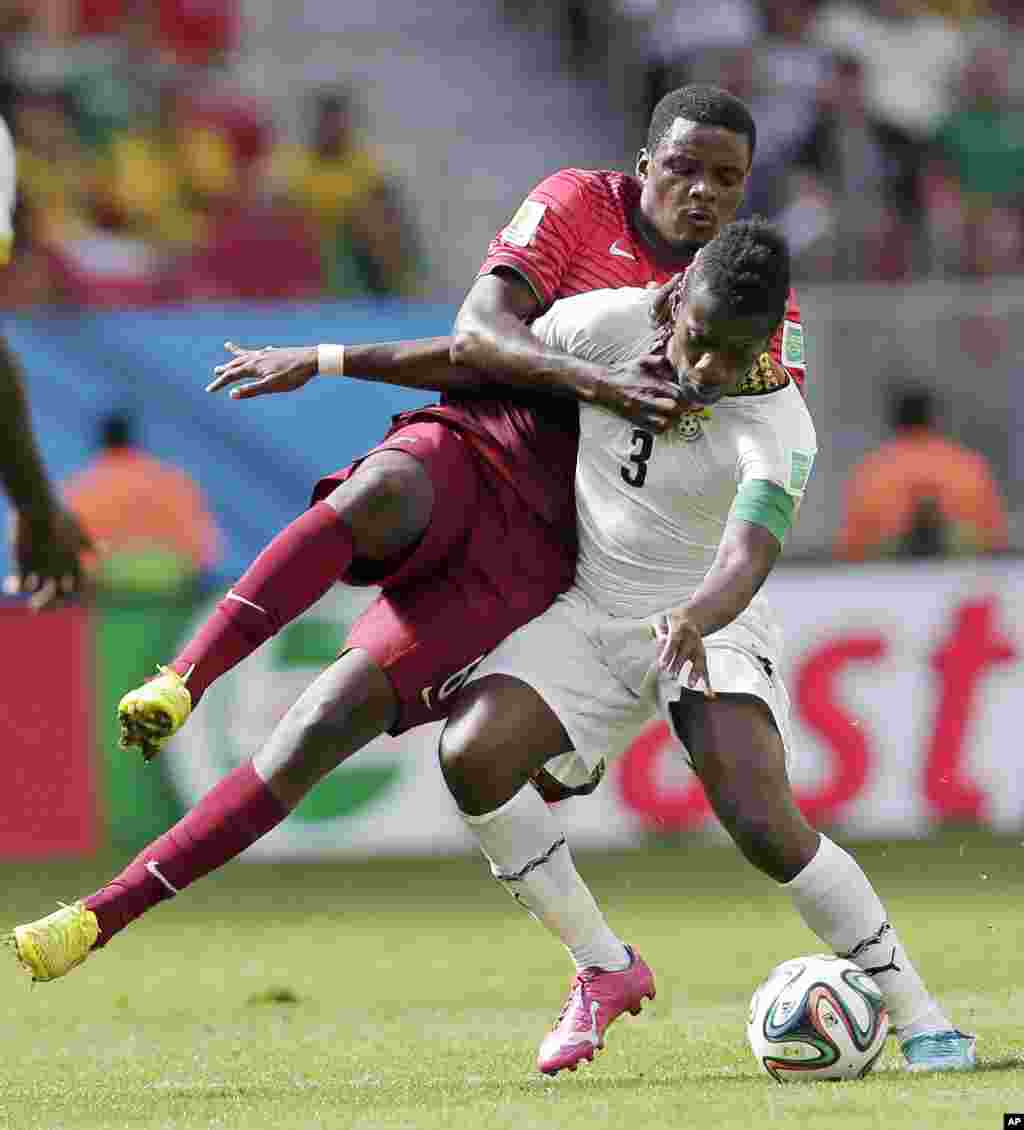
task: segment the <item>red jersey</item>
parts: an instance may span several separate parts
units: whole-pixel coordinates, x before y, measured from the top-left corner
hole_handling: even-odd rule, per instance
[[[512,219],[492,240],[480,275],[504,266],[515,270],[530,285],[544,310],[559,298],[603,288],[640,287],[663,282],[688,265],[688,258],[659,263],[634,227],[633,218],[640,205],[641,184],[635,177],[616,172],[567,169],[552,175],[534,189]]]
[[[688,265],[688,259],[658,260],[635,228],[633,218],[640,206],[641,184],[636,178],[619,172],[566,169],[553,174],[532,190],[513,218],[493,239],[477,277],[505,268],[517,272],[531,288],[544,310],[559,298],[603,288],[638,287],[664,283]],[[418,410],[405,416],[443,419],[472,437],[498,471],[515,482],[523,499],[547,520],[561,528],[575,528],[575,503],[572,489],[578,438],[577,403],[547,395],[510,393],[500,399],[445,397],[441,406]],[[770,345],[772,354],[803,387],[803,346],[799,310],[792,292],[784,323]]]

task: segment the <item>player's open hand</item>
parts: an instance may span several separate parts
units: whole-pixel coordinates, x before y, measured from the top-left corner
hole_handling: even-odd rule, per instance
[[[691,664],[691,669],[686,679],[686,686],[692,690],[698,690],[701,683],[705,697],[714,699],[715,693],[710,683],[705,647],[700,630],[689,618],[685,609],[674,609],[669,612],[660,614],[651,621],[651,628],[658,651],[657,669],[679,679],[686,664]]]
[[[38,611],[53,607],[78,594],[83,586],[82,558],[92,547],[90,540],[71,513],[58,504],[38,511],[25,510],[14,513],[10,529],[10,543],[15,572],[4,579],[3,590],[10,595],[27,595],[30,609]]]
[[[661,433],[674,425],[687,407],[677,380],[675,369],[663,354],[653,352],[607,370],[607,378],[598,390],[597,401],[603,407],[652,432]]]
[[[224,348],[232,354],[232,360],[214,368],[215,379],[206,387],[206,392],[214,392],[240,381],[247,382],[231,389],[231,399],[245,399],[266,394],[295,391],[304,385],[317,374],[317,350],[315,346],[307,347],[279,348],[269,346],[258,349],[248,349],[227,341]]]

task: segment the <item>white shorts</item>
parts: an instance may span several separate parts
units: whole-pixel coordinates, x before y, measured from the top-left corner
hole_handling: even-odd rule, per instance
[[[546,762],[545,769],[571,788],[586,784],[600,759],[618,756],[659,712],[674,730],[667,706],[678,699],[691,667],[687,664],[678,678],[656,670],[658,646],[650,633],[652,617],[629,619],[605,614],[574,588],[559,598],[547,611],[509,636],[475,669],[471,682],[496,672],[517,678],[536,690],[561,721],[573,743],[573,751]],[[782,640],[762,600],[725,628],[704,639],[711,685],[716,692],[751,695],[765,701],[772,713],[789,761],[792,750],[789,696],[778,670]]]

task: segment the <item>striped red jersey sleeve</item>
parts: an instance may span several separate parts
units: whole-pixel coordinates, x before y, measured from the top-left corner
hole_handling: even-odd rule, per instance
[[[478,275],[486,275],[501,266],[511,267],[526,280],[544,308],[560,296],[562,280],[570,273],[570,265],[577,251],[587,243],[595,222],[595,210],[588,200],[588,186],[585,174],[573,169],[563,169],[548,177],[532,190],[509,222],[492,239]]]
[[[806,370],[803,329],[799,305],[795,293],[790,289],[783,323],[776,332],[770,344],[770,353],[774,360],[783,366],[802,392],[805,390]]]
[[[636,178],[617,171],[564,169],[547,178],[530,193],[514,217],[494,237],[478,274],[484,275],[504,266],[517,272],[530,284],[543,310],[558,298],[605,288],[661,284],[684,265],[678,261],[660,262],[639,236],[633,222],[640,205],[642,186]]]

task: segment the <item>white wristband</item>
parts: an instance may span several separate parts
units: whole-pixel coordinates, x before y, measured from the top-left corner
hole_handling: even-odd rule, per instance
[[[344,375],[344,346],[336,344],[318,344],[317,349],[317,365],[319,375],[340,377]]]

